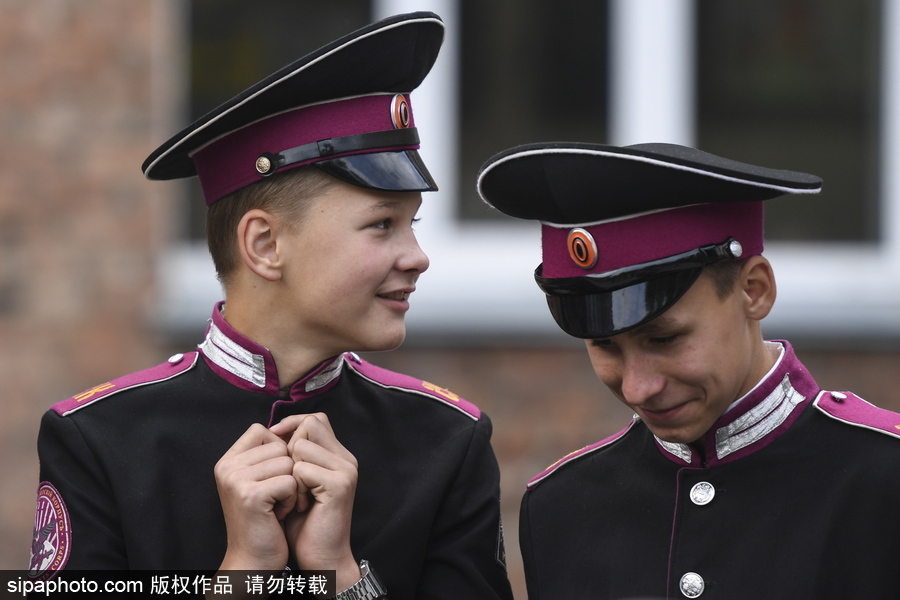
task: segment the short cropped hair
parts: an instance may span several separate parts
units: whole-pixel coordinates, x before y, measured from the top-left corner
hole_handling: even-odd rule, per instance
[[[720,300],[724,300],[729,297],[734,290],[735,284],[746,261],[745,259],[742,260],[726,260],[714,263],[705,267],[706,272],[712,277],[713,282],[717,295]]]
[[[320,169],[310,165],[283,172],[240,189],[212,204],[207,211],[206,230],[208,247],[214,263],[218,278],[223,285],[227,283],[238,267],[240,259],[237,244],[237,228],[244,215],[253,208],[263,210],[281,219],[291,227],[296,227],[303,223],[310,201],[324,193],[337,180]]]

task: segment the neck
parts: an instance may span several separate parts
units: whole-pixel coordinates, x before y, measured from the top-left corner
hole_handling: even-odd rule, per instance
[[[285,326],[285,321],[277,317],[277,308],[257,299],[252,304],[244,301],[239,297],[230,296],[224,308],[223,316],[228,324],[237,332],[267,349],[271,354],[278,372],[279,386],[283,389],[289,387],[323,361],[335,355],[317,347],[298,341],[310,338]]]
[[[781,345],[768,342],[763,338],[759,321],[751,321],[746,331],[747,341],[747,350],[743,359],[749,367],[745,373],[742,386],[737,391],[735,402],[750,392],[753,388],[757,386],[775,365],[780,355]],[[731,409],[732,404],[725,412]]]

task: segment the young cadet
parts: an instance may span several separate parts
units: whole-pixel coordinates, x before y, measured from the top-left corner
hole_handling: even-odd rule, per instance
[[[627,146],[552,143],[516,147],[489,159],[480,172],[478,186],[482,199],[508,215],[542,222],[542,261],[534,276],[558,325],[568,334],[584,340],[597,377],[636,415],[621,432],[563,458],[529,482],[521,507],[520,538],[530,599],[702,598],[707,599],[895,599],[900,593],[900,476],[900,415],[874,407],[850,392],[822,391],[786,341],[764,341],[760,323],[773,306],[777,290],[771,264],[763,255],[763,201],[785,194],[818,193],[822,182],[816,176],[743,164],[670,143]]]
[[[190,125],[151,154],[142,168],[150,180],[199,176],[208,206],[208,242],[227,300],[214,308],[205,339],[195,351],[176,355],[160,366],[105,383],[53,406],[43,418],[39,440],[41,474],[31,567],[34,577],[48,577],[62,569],[201,570],[283,571],[285,567],[336,571],[338,598],[512,598],[502,556],[498,467],[490,445],[491,422],[479,409],[446,389],[371,365],[351,352],[395,349],[405,337],[404,317],[419,276],[429,265],[412,231],[422,192],[438,189],[422,161],[409,96],[430,70],[443,40],[443,22],[431,12],[391,17],[348,35],[283,68]]]

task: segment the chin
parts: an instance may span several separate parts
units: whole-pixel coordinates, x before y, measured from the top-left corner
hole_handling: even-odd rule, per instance
[[[400,331],[380,336],[379,339],[371,340],[367,343],[360,344],[359,350],[367,352],[380,352],[393,350],[398,348],[405,340],[406,332],[404,327]]]
[[[697,441],[702,436],[697,436],[690,432],[665,430],[650,428],[652,433],[659,439],[669,443],[690,444]]]

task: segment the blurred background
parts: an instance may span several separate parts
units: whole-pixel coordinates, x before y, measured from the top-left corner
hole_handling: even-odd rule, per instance
[[[139,165],[156,146],[207,111],[268,73],[333,39],[388,14],[430,9],[444,17],[449,32],[437,66],[413,98],[426,161],[442,190],[426,196],[417,231],[433,262],[412,299],[408,342],[399,350],[366,358],[448,388],[479,405],[494,419],[494,447],[501,464],[509,573],[519,599],[525,597],[516,533],[519,501],[528,479],[561,456],[619,430],[630,416],[596,380],[581,344],[558,332],[531,277],[540,255],[537,228],[507,219],[480,203],[474,186],[479,166],[492,155],[515,144],[557,140],[626,144],[654,141],[677,142],[760,165],[812,172],[825,178],[824,193],[814,197],[775,200],[767,206],[768,253],[779,280],[779,301],[764,330],[768,338],[791,338],[799,355],[825,389],[851,389],[879,406],[900,410],[900,44],[900,5],[889,0],[463,0],[270,0],[266,3],[231,0],[0,0],[0,407],[0,570],[27,566],[38,468],[35,444],[40,416],[51,404],[122,374],[154,365],[198,343],[219,291],[202,237],[204,208],[195,182],[147,182]]]

